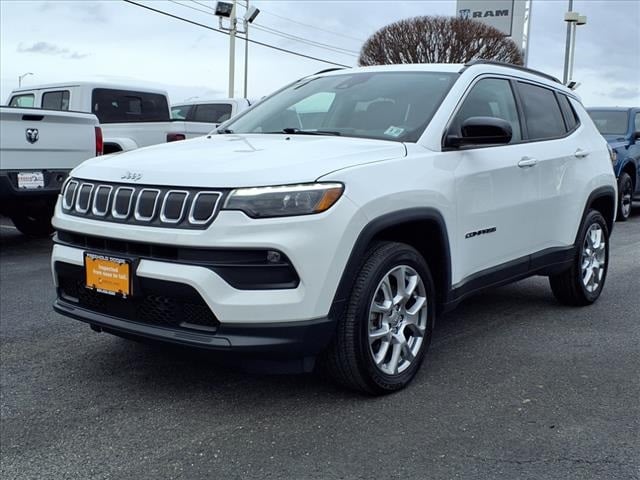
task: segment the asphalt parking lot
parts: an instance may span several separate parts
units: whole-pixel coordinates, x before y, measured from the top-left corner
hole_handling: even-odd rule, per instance
[[[0,475],[3,479],[255,479],[278,478],[307,479],[404,478],[437,479],[640,479],[640,207],[631,220],[614,226],[608,283],[598,304],[575,310],[555,303],[545,278],[533,278],[473,297],[440,323],[425,364],[412,385],[404,391],[382,398],[368,398],[342,390],[316,376],[266,376],[230,371],[203,355],[177,349],[139,344],[92,331],[84,324],[55,314],[50,307],[55,295],[49,270],[50,240],[26,240],[3,218],[0,227],[0,398],[1,402]]]

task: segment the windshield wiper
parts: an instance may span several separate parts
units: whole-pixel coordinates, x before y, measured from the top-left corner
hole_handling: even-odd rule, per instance
[[[286,127],[288,128],[283,128],[281,133],[289,134],[304,135],[326,135],[339,136],[342,134],[337,131],[315,130],[303,130],[298,128],[292,127]]]
[[[218,129],[217,132],[219,134],[230,134],[234,133],[232,129],[226,128],[224,129]]]

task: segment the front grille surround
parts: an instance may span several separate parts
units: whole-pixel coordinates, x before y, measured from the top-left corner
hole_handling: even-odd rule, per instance
[[[215,220],[228,193],[228,190],[185,187],[186,188],[175,188],[151,185],[120,184],[80,179],[75,178],[67,182],[63,189],[61,203],[63,212],[69,215],[108,222],[143,225],[168,228],[195,229],[205,229]]]

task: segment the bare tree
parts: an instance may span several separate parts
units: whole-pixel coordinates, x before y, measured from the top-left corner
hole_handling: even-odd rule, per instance
[[[495,28],[474,20],[453,17],[421,16],[399,21],[386,26],[374,33],[364,44],[360,53],[359,62],[360,66],[387,64],[416,63],[465,63],[474,59],[496,60],[519,65],[523,65],[523,56],[516,43]]]

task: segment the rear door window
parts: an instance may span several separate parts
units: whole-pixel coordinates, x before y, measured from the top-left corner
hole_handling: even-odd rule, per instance
[[[518,82],[518,87],[522,101],[525,119],[527,127],[529,140],[538,140],[561,137],[567,133],[561,110],[553,90],[527,83]]]
[[[187,119],[196,122],[217,123],[221,123],[227,120],[231,117],[232,107],[230,104],[201,104],[196,106],[191,118]]]
[[[20,95],[16,95],[12,97],[9,103],[9,107],[34,107],[35,98],[34,94],[22,94]]]
[[[63,90],[59,91],[51,91],[47,92],[42,95],[42,108],[52,110],[62,110],[66,111],[69,110],[69,102],[70,92],[67,90]]]
[[[171,107],[171,118],[174,120],[186,120],[189,114],[192,109],[192,105],[177,105]]]
[[[97,116],[101,123],[155,122],[170,120],[168,103],[166,97],[162,94],[112,89],[105,89],[99,88],[93,90],[92,99],[92,112]]]

